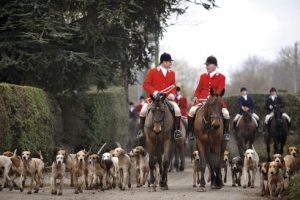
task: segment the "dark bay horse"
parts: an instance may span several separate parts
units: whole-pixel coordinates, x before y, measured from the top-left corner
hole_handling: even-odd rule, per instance
[[[283,149],[287,139],[287,135],[289,131],[288,123],[287,119],[282,116],[282,111],[280,107],[281,106],[274,106],[274,115],[272,118],[268,128],[268,132],[265,135],[265,140],[267,151],[268,161],[271,161],[270,152],[270,145],[273,139],[274,147],[274,154],[281,154],[283,153]]]
[[[152,97],[152,102],[149,113],[146,117],[144,130],[146,137],[146,146],[149,153],[150,180],[150,186],[152,191],[156,191],[156,186],[158,179],[160,188],[164,190],[168,190],[167,178],[170,156],[172,148],[172,141],[174,126],[174,118],[165,100],[166,96],[165,94],[159,93],[156,98]],[[157,175],[160,174],[160,180]]]
[[[200,185],[198,191],[201,192],[205,191],[205,179],[204,177],[206,165],[207,165],[211,175],[211,188],[215,189],[219,189],[223,186],[221,170],[223,155],[226,145],[223,144],[223,133],[224,129],[222,113],[222,99],[220,95],[216,94],[211,90],[209,98],[203,107],[196,112],[195,122],[194,126],[195,130],[196,142],[196,148],[200,154],[200,166],[201,176]]]
[[[238,121],[238,124],[235,133],[235,137],[237,142],[239,154],[242,159],[244,157],[244,153],[248,148],[252,149],[252,144],[254,143],[255,139],[255,135],[257,130],[256,123],[253,118],[251,112],[247,111],[244,111],[241,117]]]

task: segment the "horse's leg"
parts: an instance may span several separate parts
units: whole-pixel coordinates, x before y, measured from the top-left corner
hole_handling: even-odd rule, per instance
[[[276,137],[276,135],[273,140],[274,144],[273,149],[274,147],[273,151],[274,149],[274,154],[275,154],[279,153],[278,146],[278,141]]]
[[[205,150],[203,144],[199,141],[197,141],[197,149],[200,155],[200,171],[201,175],[200,180],[200,185],[197,191],[200,192],[205,192],[205,173],[206,165]]]
[[[175,144],[173,142],[172,146],[172,150],[170,154],[169,164],[170,162],[169,167],[168,171],[171,172],[173,171],[173,160],[175,148]]]
[[[165,141],[163,145],[164,149],[163,147],[164,152],[163,153],[163,158],[164,156],[162,163],[162,172],[160,184],[160,188],[164,190],[167,190],[168,188],[167,180],[167,176],[169,164],[169,159],[171,152],[171,145],[172,147],[171,140],[169,139]]]
[[[175,145],[173,146],[175,146],[174,151],[174,166],[176,170],[177,173],[179,170],[179,155],[178,157],[179,151],[179,143],[178,145],[175,141]]]
[[[180,166],[179,170],[182,171],[184,171],[185,165],[185,154],[184,156],[185,152],[185,143],[183,140],[183,142],[180,146]]]
[[[152,191],[156,191],[156,186],[155,182],[156,182],[154,173],[156,169],[156,166],[157,160],[154,156],[150,154],[149,156],[149,160],[150,176],[150,186],[152,190]]]
[[[268,134],[271,134],[267,132],[264,138],[265,140],[266,147],[267,153],[267,158],[268,160],[266,161],[270,162],[271,161],[270,154],[270,135]]]

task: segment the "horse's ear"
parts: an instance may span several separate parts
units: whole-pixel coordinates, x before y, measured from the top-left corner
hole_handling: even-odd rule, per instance
[[[213,96],[215,95],[215,93],[213,89],[214,88],[210,88],[210,95]]]
[[[221,92],[220,96],[223,97],[225,93],[225,87]]]

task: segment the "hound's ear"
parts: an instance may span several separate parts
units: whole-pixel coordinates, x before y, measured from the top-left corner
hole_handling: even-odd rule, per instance
[[[232,160],[230,158],[229,162],[230,166],[232,164]]]
[[[287,149],[287,154],[290,154],[290,148]]]
[[[268,170],[270,163],[268,161],[265,165]]]

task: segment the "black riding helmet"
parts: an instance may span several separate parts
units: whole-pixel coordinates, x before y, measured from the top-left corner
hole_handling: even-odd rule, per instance
[[[276,88],[274,87],[273,86],[270,90],[270,94],[272,92],[277,92]]]
[[[162,63],[164,61],[173,61],[171,55],[165,52],[162,54],[161,53],[160,59],[160,63]]]
[[[240,90],[240,92],[247,91],[247,88],[246,87],[242,87]]]
[[[207,65],[212,64],[216,65],[217,67],[218,65],[216,57],[211,55],[212,56],[207,57],[205,64]]]

